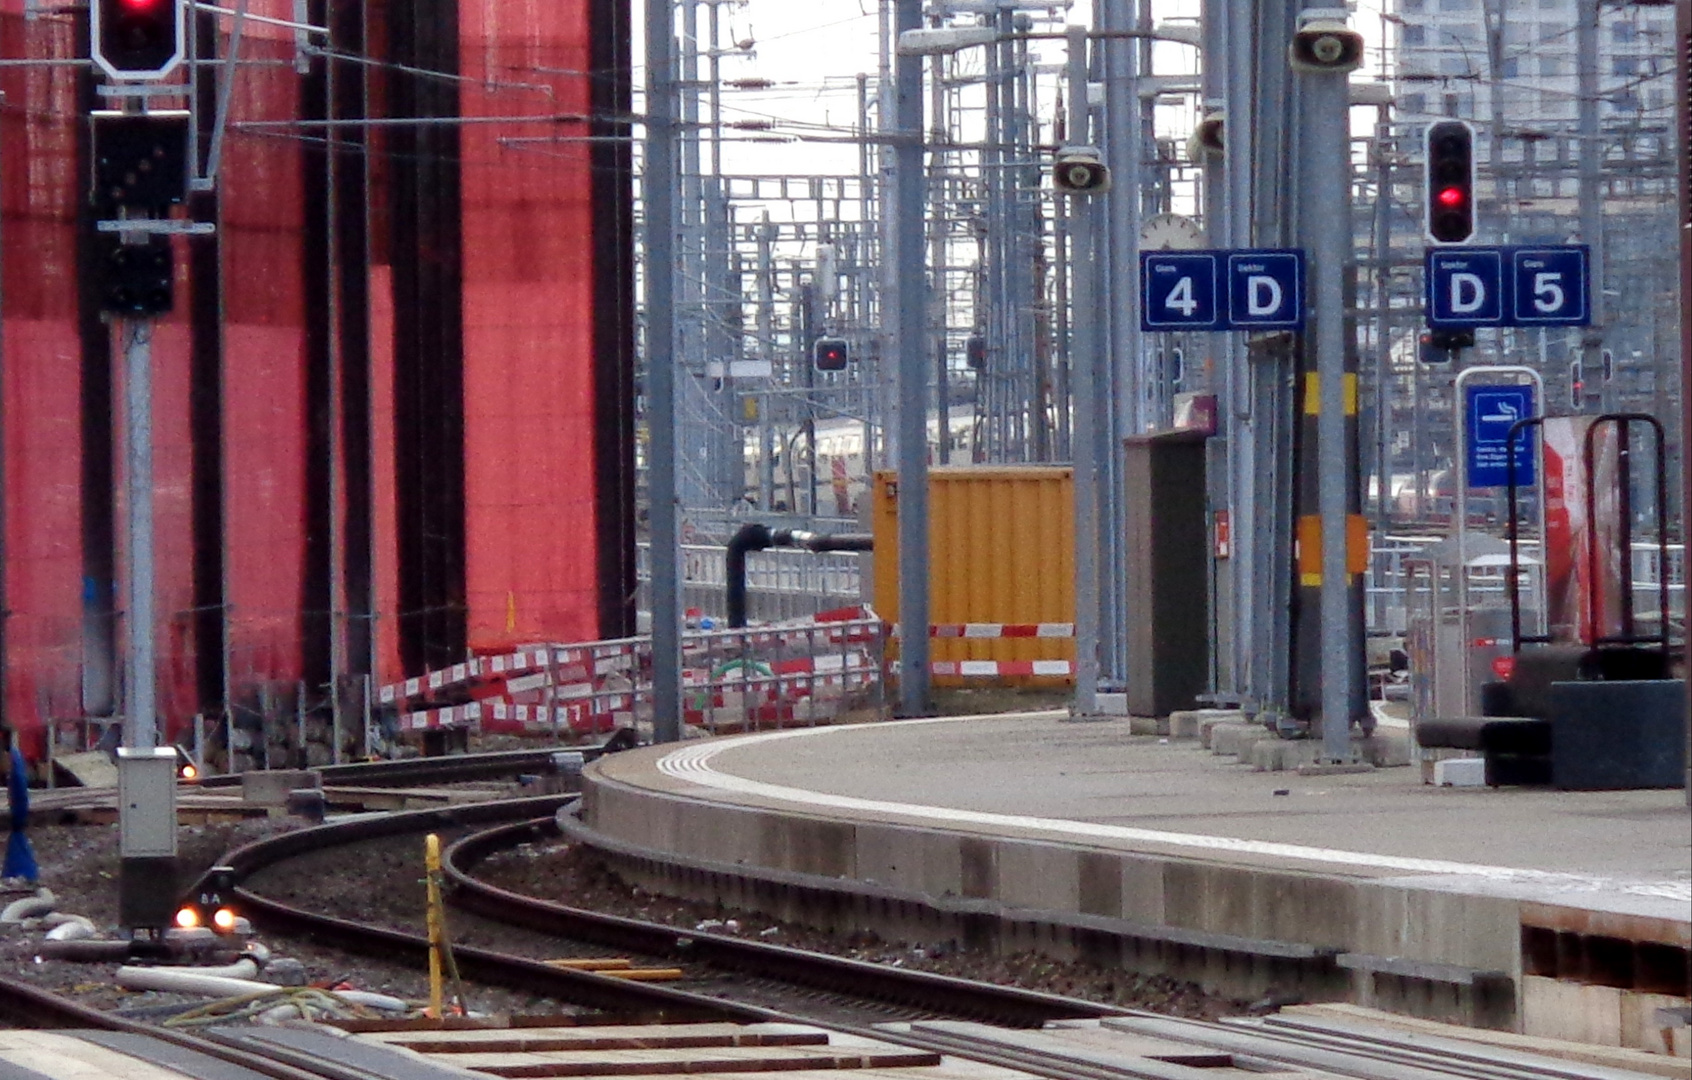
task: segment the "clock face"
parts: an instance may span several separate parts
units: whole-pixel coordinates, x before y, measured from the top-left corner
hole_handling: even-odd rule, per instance
[[[1203,234],[1199,225],[1192,218],[1177,214],[1167,213],[1150,217],[1141,222],[1141,250],[1191,250],[1203,247]]]

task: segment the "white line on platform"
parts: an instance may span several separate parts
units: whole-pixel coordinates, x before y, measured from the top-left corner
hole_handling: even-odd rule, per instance
[[[1678,901],[1692,901],[1692,882],[1622,880],[1575,874],[1350,851],[1230,837],[1145,829],[1074,820],[1003,814],[917,804],[880,801],[806,790],[758,781],[717,771],[710,763],[723,752],[755,744],[863,730],[857,726],[833,727],[828,726],[752,734],[685,746],[661,757],[656,765],[661,773],[710,788],[815,807],[904,816],[948,825],[971,824],[994,828],[1037,830],[1074,838],[1146,843],[1203,851],[1259,856],[1400,872],[1409,875],[1457,876],[1552,887],[1560,890],[1624,892],[1631,895]],[[943,717],[884,722],[876,727],[924,725],[982,719],[978,717]]]

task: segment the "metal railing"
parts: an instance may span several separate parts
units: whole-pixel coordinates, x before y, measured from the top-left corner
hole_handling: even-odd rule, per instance
[[[858,553],[816,553],[793,549],[773,548],[759,551],[747,559],[747,588],[748,614],[755,622],[780,622],[857,604],[865,600]],[[726,550],[717,545],[683,545],[681,551],[684,606],[719,621],[726,617]],[[650,545],[637,543],[637,604],[642,611],[650,611]]]
[[[1365,622],[1371,633],[1400,635],[1406,632],[1411,590],[1410,572],[1406,564],[1426,547],[1443,539],[1437,536],[1386,536],[1377,537],[1371,548],[1370,570],[1366,581]],[[1653,614],[1657,607],[1657,590],[1660,579],[1659,550],[1655,542],[1643,541],[1633,544],[1632,558],[1634,611]],[[1668,582],[1671,617],[1684,622],[1686,605],[1685,546],[1677,543],[1668,545]],[[1505,599],[1505,574],[1476,574],[1470,585],[1471,602]],[[1524,541],[1521,546],[1523,556],[1539,559],[1538,541]]]

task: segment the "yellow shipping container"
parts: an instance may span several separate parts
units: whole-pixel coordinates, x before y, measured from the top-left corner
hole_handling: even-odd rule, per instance
[[[930,469],[930,616],[936,625],[1072,623],[1075,611],[1072,469],[1053,466],[955,466]],[[897,473],[886,470],[875,475],[872,525],[875,541],[874,599],[876,612],[889,622],[899,622]],[[932,640],[933,661],[990,660],[1074,660],[1074,638],[939,638]],[[1071,685],[1074,678],[1024,677],[1002,680],[1014,684]],[[982,681],[937,676],[936,685],[980,685]]]

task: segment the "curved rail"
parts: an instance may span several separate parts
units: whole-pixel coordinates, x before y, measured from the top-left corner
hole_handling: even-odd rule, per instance
[[[235,871],[238,904],[254,921],[288,933],[309,937],[351,952],[426,966],[429,946],[426,937],[315,913],[260,895],[240,883],[258,871],[304,853],[391,836],[455,828],[527,817],[560,807],[571,796],[546,796],[365,817],[296,831],[252,842],[230,852],[224,862]],[[772,1012],[660,986],[631,982],[594,973],[553,967],[541,962],[459,944],[453,951],[459,970],[466,977],[591,1008],[645,1014],[666,1019],[706,1019],[757,1022],[774,1018]]]
[[[465,837],[448,847],[442,863],[453,886],[453,904],[491,918],[547,933],[838,993],[1007,1026],[1036,1027],[1050,1020],[1129,1015],[1129,1010],[1038,992],[814,953],[728,935],[696,931],[579,909],[507,891],[472,877],[468,870],[493,853],[536,838],[561,836],[554,817],[504,825]]]

